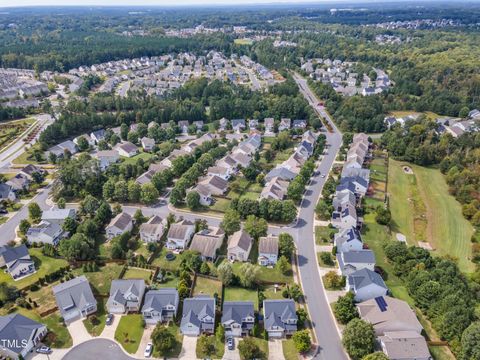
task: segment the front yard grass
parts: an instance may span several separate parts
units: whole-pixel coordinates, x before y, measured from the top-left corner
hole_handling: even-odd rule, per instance
[[[298,360],[299,358],[298,352],[296,348],[295,347],[293,340],[291,338],[286,340],[282,341],[282,345],[283,353],[285,360]]]
[[[255,310],[258,310],[258,296],[257,291],[251,289],[247,289],[239,287],[226,287],[224,290],[224,301],[253,301]]]
[[[115,333],[115,340],[119,342],[128,353],[132,354],[136,352],[140,344],[141,339],[144,331],[143,324],[143,318],[141,314],[131,314],[122,316]]]
[[[260,338],[253,337],[249,337],[249,339],[253,340],[253,341],[259,348],[262,353],[262,355],[261,359],[265,360],[269,358],[268,343],[268,341]],[[240,358],[243,360],[248,360],[250,359],[245,359],[242,357]],[[242,341],[244,340],[240,340],[239,343]]]
[[[336,260],[334,256],[329,252],[318,252],[317,254],[319,265],[320,267],[324,267],[331,268],[335,267],[335,262]],[[322,256],[326,256],[328,255],[332,262],[332,264],[327,263],[323,260]],[[326,255],[321,255],[323,254],[328,254]],[[327,259],[328,261],[328,258]]]
[[[166,329],[174,335],[176,340],[174,346],[166,352],[165,353],[161,353],[154,347],[153,353],[153,357],[156,358],[178,358],[178,357],[181,352],[182,348],[183,336],[181,333],[179,328],[174,322],[170,322],[169,324],[165,326]]]
[[[208,336],[205,336],[209,344],[215,348],[215,352],[211,355],[208,354],[201,351],[199,344],[199,341],[197,341],[196,350],[196,357],[199,359],[204,359],[208,358],[212,359],[222,359],[225,351],[225,344],[222,342],[217,341],[216,336],[212,335]]]
[[[153,273],[151,270],[138,268],[128,268],[123,276],[123,279],[144,279],[147,284],[150,284]]]
[[[107,312],[106,309],[106,299],[97,299],[97,313],[90,315],[87,319],[83,320],[85,327],[90,334],[95,337],[99,336],[102,332],[105,326]]]
[[[109,263],[99,268],[99,271],[95,272],[87,272],[83,273],[82,269],[80,268],[74,270],[75,275],[85,275],[89,281],[94,290],[99,294],[104,295],[108,295],[110,291],[110,288],[112,280],[119,279],[119,277],[123,267],[124,266],[119,264],[113,263]]]
[[[36,282],[40,278],[57,270],[68,265],[67,261],[63,259],[59,259],[42,255],[41,248],[30,248],[29,251],[31,257],[34,262],[37,272],[25,278],[16,281],[8,274],[3,271],[4,270],[0,271],[0,283],[5,282],[9,284],[9,285],[13,285],[20,289],[24,288]]]
[[[258,276],[257,280],[262,283],[271,283],[275,282],[282,283],[293,283],[293,275],[291,269],[287,274],[283,274],[280,270],[274,267],[272,268],[256,265],[255,265],[258,269]],[[242,265],[245,263],[240,262],[236,262],[232,264],[232,268],[235,275],[239,276],[242,272]],[[250,255],[252,258],[252,253],[254,252],[253,247]]]
[[[215,293],[221,298],[222,290],[222,284],[220,281],[212,279],[197,276],[194,287],[193,296],[202,295],[208,295],[213,297]]]
[[[333,242],[333,237],[336,232],[338,232],[338,230],[334,228],[331,228],[327,226],[315,226],[315,240],[317,245],[321,245],[330,244]]]

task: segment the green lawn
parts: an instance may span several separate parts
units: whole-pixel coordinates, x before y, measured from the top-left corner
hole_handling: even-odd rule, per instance
[[[115,340],[119,342],[128,353],[132,354],[136,352],[139,346],[144,330],[142,324],[143,318],[141,314],[131,314],[127,315],[123,315],[121,319],[115,333]]]
[[[154,158],[154,154],[145,152],[140,152],[140,153],[134,156],[129,158],[121,157],[121,159],[124,159],[123,163],[126,164],[136,164],[138,159],[142,159],[145,161],[150,160],[153,156]]]
[[[257,291],[251,289],[247,289],[238,287],[226,287],[224,290],[224,301],[252,301],[254,304],[255,310],[258,310],[258,298]]]
[[[234,43],[237,45],[251,45],[253,44],[252,40],[248,39],[234,39]]]
[[[175,337],[176,341],[173,347],[168,352],[160,354],[161,353],[154,348],[153,353],[153,357],[156,358],[178,358],[178,357],[181,352],[182,348],[183,336],[180,331],[179,327],[172,322],[169,323],[169,324],[165,326]]]
[[[83,273],[82,268],[75,269],[74,272],[77,276],[82,274],[86,276],[94,290],[99,294],[106,295],[110,292],[111,281],[119,278],[123,265],[113,263],[109,263],[102,267],[96,272],[89,272]]]
[[[334,256],[329,252],[318,252],[317,255],[318,260],[319,264],[319,266],[324,267],[331,267],[331,268],[335,267],[335,263],[336,260]],[[322,259],[321,256],[322,253],[327,253],[330,257],[331,259],[334,263],[333,265],[326,264]]]
[[[144,279],[146,283],[150,283],[151,281],[152,271],[147,269],[133,268],[128,268],[123,276],[123,279]]]
[[[165,269],[168,271],[176,271],[178,268],[181,262],[182,258],[182,254],[175,254],[175,259],[171,260],[173,261],[168,261],[165,257],[165,255],[169,252],[171,252],[165,247],[163,247],[156,257],[152,262],[151,265],[161,267],[159,268]]]
[[[262,359],[264,359],[265,360],[269,358],[268,353],[269,355],[268,346],[268,341],[266,340],[254,337],[248,337],[254,341],[254,342],[260,349],[263,354]],[[249,360],[247,359],[243,359],[242,357],[242,360]],[[241,340],[237,343],[239,343],[243,340]]]
[[[225,212],[230,208],[231,200],[223,198],[219,198],[215,197],[215,201],[213,205],[211,206],[210,207],[211,210],[221,212]]]
[[[273,300],[284,299],[282,292],[284,288],[284,286],[278,286],[275,292],[275,286],[267,286],[263,288],[262,291],[266,299]]]
[[[331,228],[327,226],[315,226],[315,240],[317,245],[321,245],[330,244],[333,240],[333,236],[338,230],[334,228]]]
[[[17,281],[14,281],[13,278],[2,270],[0,272],[0,283],[7,282],[9,285],[13,285],[20,289],[30,285],[37,281],[41,277],[45,277],[46,274],[49,274],[59,269],[68,265],[68,263],[66,260],[49,257],[43,255],[40,248],[30,248],[29,251],[31,257],[34,261],[37,272],[27,277]]]
[[[281,273],[281,271],[276,268],[271,268],[255,265],[258,269],[258,281],[262,282],[271,283],[278,280],[278,283],[293,283],[293,276],[291,271],[286,274]],[[236,262],[231,265],[236,276],[239,276],[243,270],[241,268],[244,263],[240,262]],[[251,258],[254,250],[252,249],[250,256]],[[253,256],[255,258],[257,256]]]
[[[427,168],[401,162],[390,160],[388,191],[390,195],[390,207],[392,212],[393,226],[393,231],[402,233],[407,236],[408,244],[415,244],[419,241],[428,241],[439,255],[449,255],[457,258],[460,269],[465,272],[470,272],[474,271],[474,265],[471,261],[471,244],[470,240],[473,233],[473,227],[462,215],[461,205],[448,193],[448,186],[443,176],[438,169]],[[413,171],[413,175],[404,173],[402,165],[409,165]]]
[[[212,346],[214,346],[215,350],[214,354],[210,355],[203,352],[201,350],[199,346],[199,342],[197,340],[196,353],[196,357],[199,359],[204,359],[208,358],[213,359],[222,359],[225,351],[225,344],[222,342],[217,341],[216,337],[213,335],[209,336],[207,336],[208,343]]]
[[[295,347],[293,340],[290,337],[290,339],[282,341],[283,355],[284,353],[285,360],[298,360],[299,356],[298,352]]]
[[[169,271],[167,271],[164,278],[162,282],[156,281],[155,282],[155,286],[161,288],[176,288],[178,283],[178,279],[175,275],[175,274]]]
[[[101,334],[105,326],[106,317],[107,313],[105,305],[106,305],[106,299],[97,299],[97,313],[90,315],[87,319],[83,320],[85,327],[90,334],[95,337]]]
[[[213,297],[215,293],[216,294],[220,297],[221,297],[222,291],[222,284],[220,281],[207,278],[199,277],[197,277],[193,293],[194,296],[201,295],[208,295]]]

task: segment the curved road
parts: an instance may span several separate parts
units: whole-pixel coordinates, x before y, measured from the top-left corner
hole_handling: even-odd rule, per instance
[[[68,352],[63,358],[65,360],[77,360],[100,359],[131,360],[137,360],[125,354],[118,344],[111,340],[105,339],[93,339],[78,345]]]

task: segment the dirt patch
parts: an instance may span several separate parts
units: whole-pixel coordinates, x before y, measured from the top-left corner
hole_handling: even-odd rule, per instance
[[[413,171],[411,167],[407,166],[403,166],[403,170],[405,174],[413,175]]]
[[[420,242],[419,240],[418,245],[418,246],[422,248],[430,251],[434,250],[434,249],[429,242]]]

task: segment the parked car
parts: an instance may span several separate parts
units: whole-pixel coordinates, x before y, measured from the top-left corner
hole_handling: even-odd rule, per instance
[[[8,211],[7,210],[2,208],[1,210],[0,208],[0,214],[8,214]]]
[[[50,347],[44,345],[36,349],[36,352],[40,354],[50,354],[52,351]]]
[[[324,178],[325,178],[325,174],[322,174],[321,177]]]
[[[229,337],[228,339],[227,337],[227,345],[229,350],[233,350],[234,348],[234,341],[233,337]]]
[[[145,357],[150,357],[152,355],[153,349],[153,345],[152,343],[148,343],[145,349],[144,354]]]
[[[112,314],[108,314],[106,318],[106,325],[108,325],[108,326],[112,324],[113,323],[114,315]]]

